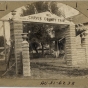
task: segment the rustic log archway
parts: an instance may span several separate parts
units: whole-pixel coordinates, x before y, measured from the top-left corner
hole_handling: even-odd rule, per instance
[[[64,51],[68,52],[64,54],[66,54],[66,61],[67,65],[75,65],[76,63],[74,62],[76,58],[76,51],[75,53],[76,49],[76,45],[75,34],[75,24],[72,22],[65,20],[63,20],[65,19],[54,15],[49,12],[42,12],[44,13],[40,13],[32,15],[22,17],[18,18],[14,18],[11,22],[10,24],[11,28],[11,39],[15,41],[14,46],[14,51],[16,63],[16,67],[17,75],[20,71],[20,69],[22,69],[20,65],[21,65],[21,59],[23,58],[19,57],[22,55],[20,55],[22,51],[23,48],[22,47],[21,42],[22,44],[22,38],[21,34],[23,33],[23,22],[28,22],[26,23],[34,22],[41,23],[45,24],[43,23],[51,24],[55,24],[63,26],[65,26],[65,31],[60,33],[60,37],[64,37],[62,36],[64,35],[66,39],[66,46],[65,44],[66,50]],[[28,61],[23,61],[23,65],[24,65],[25,63],[25,67],[23,66],[24,68],[25,69],[24,74],[26,74],[27,77],[27,75],[29,76],[28,72],[30,72],[30,68],[28,69],[27,70],[27,66],[29,67],[30,62]],[[29,59],[29,55],[28,57],[27,55],[29,51],[27,50],[29,49],[25,48],[24,49],[28,49],[25,51],[26,55],[25,57],[25,55],[22,57],[27,59],[25,60]],[[48,13],[50,17],[47,16]],[[50,20],[50,19],[54,19],[55,20]],[[42,19],[39,19],[40,18]]]
[[[75,51],[76,51],[76,47],[75,32],[75,25],[73,24],[70,23],[72,22],[68,22],[66,23],[62,21],[64,20],[60,20],[63,22],[58,21],[60,22],[56,21],[58,20],[54,20],[50,22],[48,21],[50,20],[46,20],[46,18],[44,22],[44,19],[42,20],[41,21],[43,23],[53,23],[51,24],[55,23],[58,24],[63,24],[61,25],[67,24],[68,26],[66,29],[65,33],[61,33],[64,34],[66,37],[66,42],[67,40],[66,49],[67,65],[71,65],[69,66],[74,65],[78,64],[77,63],[76,60],[77,56],[75,55],[77,55]],[[22,50],[21,44],[22,40],[22,38],[21,34],[23,29],[22,26],[22,22],[25,21],[31,22],[35,22],[35,20],[36,19],[27,18],[26,20],[25,17],[23,18],[19,18],[21,19],[17,18],[13,20],[12,21],[10,27],[11,25],[11,36],[12,40],[16,41],[15,42],[15,46],[14,44],[15,49],[14,47],[15,51],[14,49],[16,61],[17,67],[16,71],[17,69],[17,75],[20,69],[21,69],[20,66],[21,61],[20,54]],[[74,7],[73,5],[74,9],[77,4],[77,2],[74,2]],[[41,22],[40,21],[40,20],[36,20],[37,22]],[[23,5],[25,4],[23,3],[21,4],[20,5],[20,6]],[[63,3],[67,4],[68,3],[62,2]],[[8,12],[11,10],[12,10],[11,8]],[[12,3],[11,1],[10,5]],[[27,3],[28,2],[24,3],[27,4]],[[71,5],[71,4],[72,3],[68,4]],[[78,9],[78,7],[75,8]],[[18,6],[19,8],[19,5],[17,5]],[[17,8],[17,7],[13,7],[16,8]],[[39,13],[38,15],[40,16]],[[3,14],[5,14],[4,12]]]

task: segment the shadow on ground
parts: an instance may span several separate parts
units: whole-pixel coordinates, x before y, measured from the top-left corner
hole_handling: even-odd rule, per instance
[[[42,71],[47,73],[49,71],[51,75],[55,73],[55,75],[60,74],[61,75],[65,75],[71,77],[83,76],[88,75],[88,69],[84,69],[80,68],[82,69],[78,68],[70,67],[61,66],[57,66],[51,65],[47,63],[40,63],[36,62],[38,63],[31,63],[31,68],[34,69],[35,68],[36,69],[37,68]]]
[[[41,60],[35,60],[31,61],[31,67],[30,65],[31,71],[31,76],[29,78],[33,79],[36,78],[34,79],[39,78],[37,79],[46,78],[44,79],[52,78],[52,79],[56,78],[60,78],[61,76],[61,78],[65,77],[69,78],[70,77],[85,77],[83,78],[88,77],[88,68],[82,69],[84,68],[69,67],[67,67],[65,62],[59,60],[53,61],[53,59],[47,59],[49,60],[43,59]],[[0,61],[0,76],[2,76],[2,75],[6,70],[6,65],[5,61]],[[15,77],[16,76],[15,71],[16,70],[12,70],[8,72],[7,73],[4,77]],[[21,76],[23,75],[19,76],[19,77],[23,77]]]

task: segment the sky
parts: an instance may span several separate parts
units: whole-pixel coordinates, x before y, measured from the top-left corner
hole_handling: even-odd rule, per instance
[[[65,5],[61,3],[58,3],[58,6],[61,6],[59,9],[66,14],[65,15],[66,18],[72,16],[79,14],[79,11],[76,10],[69,6]],[[5,22],[5,35],[7,42],[7,44],[11,44],[9,43],[10,37],[10,27],[9,22]],[[24,6],[23,6],[19,8],[18,8],[14,11],[16,11],[16,16],[14,17],[20,17],[20,15],[22,12],[22,8],[24,8]],[[7,15],[2,17],[1,19],[9,20],[7,19],[11,18],[12,18],[12,17],[11,13],[7,14]],[[0,36],[4,35],[3,34],[3,29],[2,24],[4,23],[0,22]]]

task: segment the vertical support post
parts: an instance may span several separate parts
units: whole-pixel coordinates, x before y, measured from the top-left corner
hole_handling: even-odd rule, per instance
[[[23,27],[22,22],[23,21],[15,20],[15,13],[16,15],[15,11],[12,12],[13,18],[10,22],[10,29],[11,35],[10,33],[11,39],[12,40],[14,41],[14,47],[13,52],[14,56],[13,54],[14,57],[13,57],[15,60],[16,64],[16,68],[15,69],[16,75],[23,73],[22,72],[22,56],[21,58],[22,49],[21,45],[22,41],[22,36],[21,35],[23,31]]]
[[[59,55],[58,52],[58,39],[57,41],[57,48],[56,53],[56,57],[57,59]]]
[[[21,67],[22,63],[22,60],[21,55],[22,49],[21,45],[22,41],[22,36],[21,35],[23,30],[22,21],[19,21],[13,20],[14,30],[13,29],[14,37],[15,45],[14,43],[15,54],[16,68],[16,74],[20,74],[22,71],[22,65]]]
[[[86,63],[84,64],[88,64],[88,31],[83,32],[85,33],[85,37],[82,42],[82,47],[84,47],[86,51],[85,52],[86,57],[85,55]]]
[[[51,42],[50,40],[49,49],[50,55],[51,53]]]
[[[7,62],[6,53],[6,45],[5,34],[5,22],[3,20],[3,31],[4,39],[4,43],[5,55],[5,62]]]
[[[77,64],[77,60],[76,62],[77,54],[76,56],[77,52],[76,47],[76,42],[75,35],[76,37],[75,32],[75,25],[74,24],[70,24],[68,27],[66,35],[66,57],[67,65],[71,65],[76,66]]]
[[[23,35],[23,39],[24,41],[22,43],[22,56],[23,68],[23,76],[31,76],[30,69],[30,63],[29,50],[29,44],[26,40],[27,36],[26,33],[21,34]]]
[[[59,51],[58,48],[59,50],[58,45],[58,40],[56,40],[55,43],[55,56],[57,59],[59,55]]]

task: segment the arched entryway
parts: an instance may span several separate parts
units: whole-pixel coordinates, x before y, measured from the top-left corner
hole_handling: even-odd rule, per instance
[[[25,48],[22,48],[22,38],[21,34],[23,33],[23,23],[36,23],[34,22],[39,23],[53,25],[57,25],[55,29],[56,30],[55,37],[56,41],[59,40],[61,41],[62,40],[65,38],[66,42],[65,47],[66,54],[65,52],[66,60],[66,64],[69,65],[75,65],[74,61],[75,61],[76,57],[76,52],[74,51],[76,51],[75,36],[75,25],[71,22],[68,21],[63,18],[61,18],[52,14],[49,12],[43,12],[45,13],[41,13],[27,16],[13,19],[10,23],[12,24],[10,24],[11,28],[11,39],[15,41],[14,50],[15,57],[16,63],[16,69],[17,73],[19,72],[21,68],[20,67],[22,57],[21,59],[20,56],[21,52],[25,51],[21,49],[25,49],[26,50],[24,56],[23,54],[23,58],[27,58],[24,60],[28,60],[29,58],[29,56],[27,56],[29,51],[28,51],[27,47],[29,47],[24,46]],[[28,70],[30,70],[30,66],[29,69],[26,69],[30,64],[30,60],[28,61],[23,61],[22,64],[23,62],[23,67],[25,70],[24,69],[24,74],[28,73],[27,72],[27,71],[31,72]],[[59,44],[55,45],[58,46],[58,45]],[[73,61],[72,61],[73,59],[75,60]],[[73,56],[74,54],[75,56]],[[24,65],[25,64],[27,65]]]

